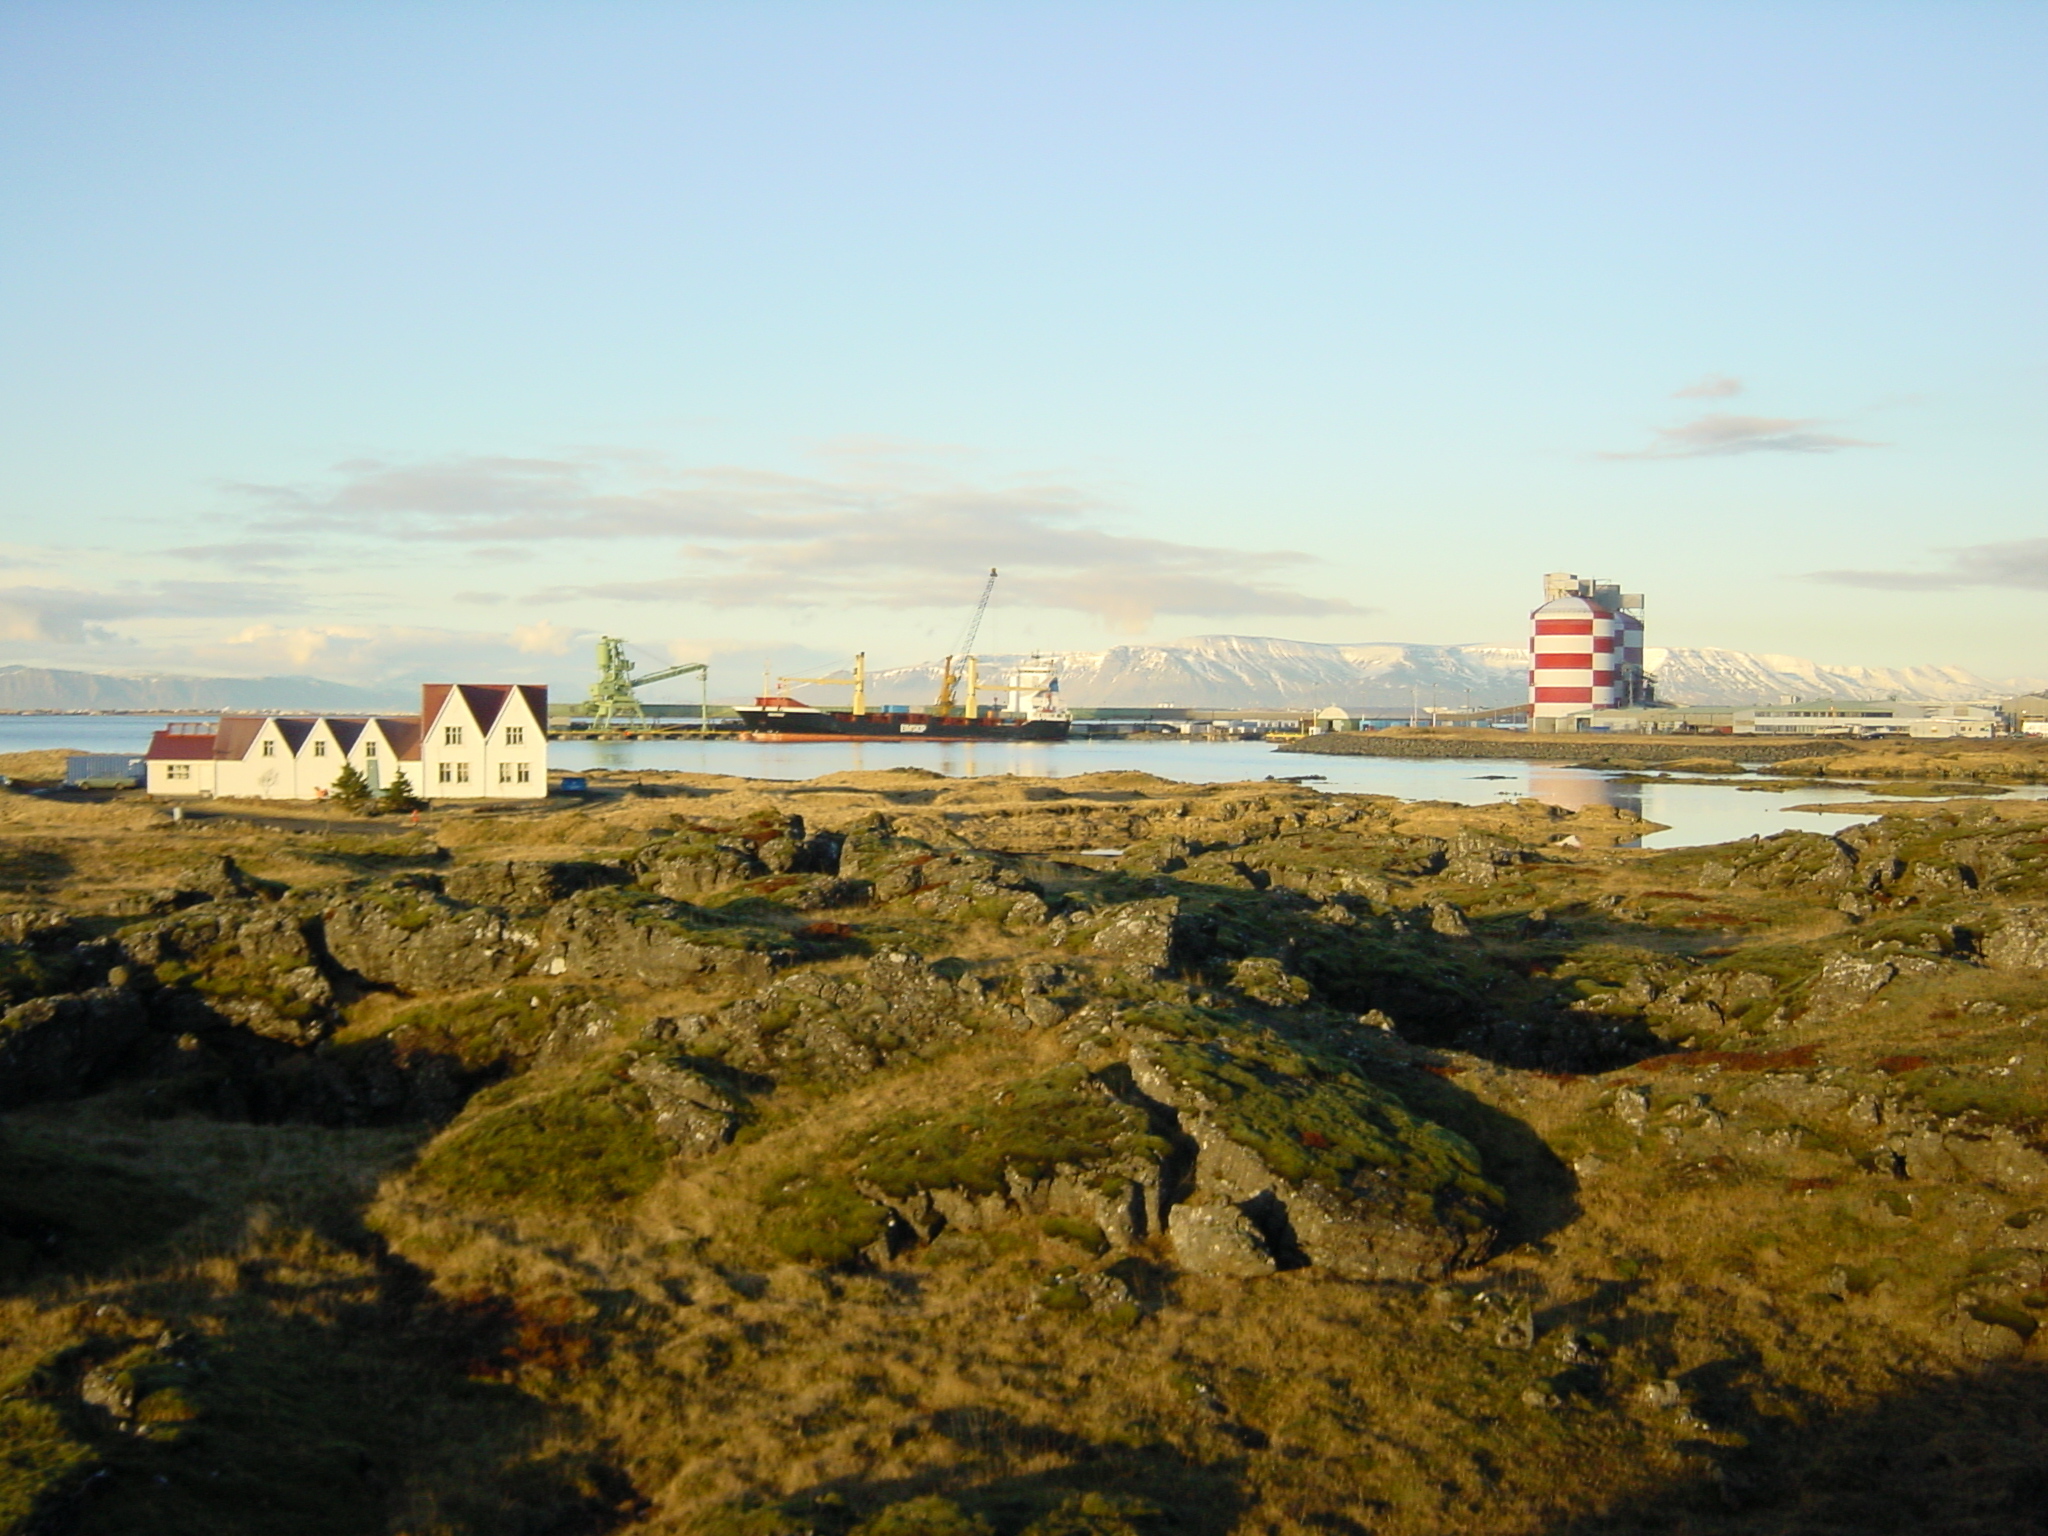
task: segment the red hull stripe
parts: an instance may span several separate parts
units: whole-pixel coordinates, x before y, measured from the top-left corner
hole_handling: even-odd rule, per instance
[[[1594,633],[1594,621],[1590,619],[1537,619],[1535,623],[1535,634],[1540,635],[1590,635]]]
[[[1592,704],[1594,692],[1592,688],[1538,687],[1533,690],[1535,703],[1569,703]]]

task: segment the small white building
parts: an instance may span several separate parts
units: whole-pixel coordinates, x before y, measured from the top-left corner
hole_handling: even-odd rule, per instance
[[[154,734],[146,759],[148,792],[169,797],[315,800],[328,797],[345,765],[353,765],[374,792],[382,792],[402,773],[416,796],[426,799],[535,799],[547,795],[547,689],[539,685],[481,684],[425,684],[418,716],[222,716],[215,725],[178,724]]]

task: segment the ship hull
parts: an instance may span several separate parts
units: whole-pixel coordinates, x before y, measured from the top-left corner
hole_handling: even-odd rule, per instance
[[[840,741],[1064,742],[1069,738],[1070,724],[1064,720],[999,721],[872,713],[862,715],[806,708],[754,707],[738,708],[748,739],[765,742]]]

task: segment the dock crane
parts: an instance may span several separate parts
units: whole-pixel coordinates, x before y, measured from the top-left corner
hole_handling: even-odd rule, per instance
[[[942,719],[953,717],[956,710],[956,688],[961,680],[953,668],[954,659],[964,657],[967,663],[968,694],[966,706],[971,714],[978,708],[978,664],[972,653],[973,645],[988,607],[998,571],[991,567],[978,601],[961,639],[953,654],[947,656],[943,666],[940,691],[932,711],[933,718]]]
[[[624,640],[604,635],[597,641],[597,678],[585,707],[590,714],[592,730],[609,730],[620,717],[645,723],[647,714],[636,693],[637,688],[694,672],[700,676],[700,731],[708,730],[708,671],[705,663],[680,664],[635,677],[635,663],[627,657]]]

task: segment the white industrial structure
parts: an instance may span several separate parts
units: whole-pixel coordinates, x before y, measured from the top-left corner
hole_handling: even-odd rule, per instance
[[[345,766],[353,766],[374,793],[388,788],[402,773],[416,796],[426,799],[519,799],[544,797],[547,792],[547,690],[543,685],[431,684],[422,686],[422,710],[417,716],[222,716],[215,725],[179,724],[155,733],[146,757],[148,792],[169,797],[314,800],[328,797]]]
[[[1652,703],[1653,687],[1644,670],[1643,624],[1637,613],[1645,601],[1640,594],[1623,593],[1617,585],[1556,571],[1545,576],[1545,602],[1531,615],[1530,728],[1543,733],[1572,728],[1562,723],[1570,716],[1594,711]]]

